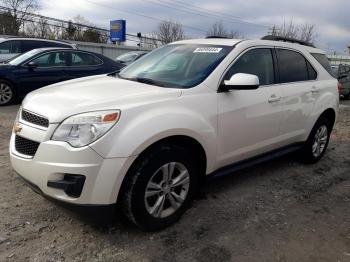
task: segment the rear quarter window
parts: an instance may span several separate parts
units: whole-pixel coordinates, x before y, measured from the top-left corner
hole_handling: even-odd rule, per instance
[[[323,66],[323,67],[331,76],[335,77],[334,73],[332,69],[328,59],[325,54],[313,53],[310,54]]]

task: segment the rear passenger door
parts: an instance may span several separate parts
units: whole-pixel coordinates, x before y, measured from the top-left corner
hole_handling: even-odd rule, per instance
[[[70,54],[70,60],[71,60],[69,68],[69,75],[70,79],[77,78],[94,75],[101,74],[105,73],[103,69],[103,62],[101,59],[94,55],[86,52],[76,51],[71,51]]]
[[[279,72],[279,80],[281,85],[283,108],[283,117],[281,121],[280,135],[284,137],[284,144],[288,144],[301,141],[305,136],[307,126],[307,120],[312,110],[318,91],[317,73],[316,72],[309,61],[298,51],[288,49],[276,48]]]

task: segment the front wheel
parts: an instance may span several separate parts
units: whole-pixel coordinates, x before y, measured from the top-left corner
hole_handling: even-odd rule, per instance
[[[301,150],[300,160],[305,163],[310,163],[310,164],[318,162],[324,154],[327,148],[329,141],[331,130],[331,125],[328,119],[324,117],[320,117],[313,128],[310,134],[308,139],[305,144]]]
[[[128,175],[125,187],[122,194],[122,201],[124,212],[128,219],[141,228],[145,230],[155,230],[163,228],[177,221],[185,211],[193,197],[197,184],[198,170],[195,162],[189,154],[184,148],[172,145],[163,145],[156,148],[140,159]]]
[[[11,104],[15,99],[15,94],[13,86],[8,82],[3,80],[0,80],[0,106],[3,106]]]

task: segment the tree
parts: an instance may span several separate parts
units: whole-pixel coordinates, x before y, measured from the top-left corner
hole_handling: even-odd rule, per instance
[[[3,31],[7,32],[7,34],[16,35],[18,35],[21,26],[24,25],[24,21],[26,21],[28,17],[28,13],[30,12],[34,12],[39,9],[39,7],[38,0],[0,0],[0,3],[4,6],[9,9],[6,13],[5,17],[1,17],[6,19],[5,20],[5,24],[0,23],[3,27]]]
[[[244,37],[239,31],[233,30],[228,31],[225,27],[222,21],[216,21],[216,22],[212,24],[210,28],[207,32],[207,36],[215,36],[231,38],[244,38]]]
[[[314,43],[317,37],[316,25],[307,23],[301,24],[297,24],[292,20],[291,19],[289,23],[284,22],[282,25],[278,26],[274,25],[272,29],[271,35],[284,37],[297,39],[311,43]]]
[[[46,38],[50,38],[51,34],[52,36],[53,31],[50,25],[49,26],[48,20],[44,18],[40,18],[39,21],[35,21],[26,23],[25,30],[25,35],[33,37]]]
[[[154,46],[158,46],[160,41],[161,44],[167,44],[176,41],[182,40],[186,38],[184,32],[182,24],[168,20],[169,21],[164,21],[159,24],[158,26],[158,30],[152,34],[152,37],[157,39],[153,41]]]
[[[100,32],[94,29],[90,28],[86,30],[85,30],[82,37],[82,40],[88,42],[93,42],[97,43],[101,42],[101,39]]]
[[[1,12],[0,15],[0,34],[9,35],[17,35],[21,24],[17,21],[13,15],[9,11],[7,12]]]

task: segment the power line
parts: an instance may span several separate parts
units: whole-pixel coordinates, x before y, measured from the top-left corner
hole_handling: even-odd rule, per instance
[[[203,17],[210,18],[210,19],[223,20],[229,23],[236,24],[243,24],[251,26],[262,27],[266,28],[270,26],[249,22],[244,20],[240,18],[229,18],[229,20],[222,17],[222,15],[218,15],[214,12],[210,10],[209,9],[210,12],[205,11],[205,12],[199,10],[188,6],[184,6],[174,1],[166,2],[158,0],[141,0],[144,2],[151,3],[151,4],[163,6],[170,9],[174,10],[174,9],[184,13],[188,13]]]
[[[224,12],[216,11],[201,7],[194,5],[190,3],[179,0],[167,0],[167,1],[172,3],[173,4],[179,5],[185,8],[193,8],[193,10],[197,10],[198,12],[203,12],[209,14],[215,14],[219,16],[222,20],[222,16],[225,16],[231,19],[237,20],[241,21],[237,23],[243,23],[248,24],[253,26],[266,27],[270,27],[271,25],[257,23],[248,21],[242,18],[237,16],[232,16],[234,15],[230,14]],[[199,11],[200,10],[205,10],[203,11]]]
[[[65,20],[55,18],[41,15],[22,11],[18,10],[15,11],[18,13],[23,14],[32,17],[53,21],[61,23],[68,25],[70,24],[74,26],[91,29],[99,31],[107,32],[111,31],[105,28],[101,28],[93,26],[83,24]],[[2,6],[0,6],[0,10],[4,10],[12,12],[14,11],[14,9]],[[141,38],[144,39],[156,41],[161,42],[160,40],[153,38],[142,36]],[[132,37],[139,38],[137,35],[129,34],[125,34],[128,36]],[[33,21],[29,20],[28,22],[40,22],[38,21]],[[20,20],[25,21],[29,19],[23,19],[23,18]],[[51,26],[55,26],[56,25],[50,24]],[[59,27],[63,27],[61,26],[56,26]],[[131,41],[133,41],[132,40],[128,39]],[[134,41],[136,42],[136,40],[133,40]]]
[[[135,12],[126,10],[121,10],[118,8],[113,7],[108,5],[103,4],[94,2],[89,0],[83,0],[85,1],[98,6],[104,7],[110,9],[116,10],[117,12],[133,14],[134,15],[140,16],[145,18],[154,20],[164,22],[168,22],[166,21],[168,20],[155,17],[150,16]],[[206,33],[206,31],[202,29],[187,25],[183,24],[183,27],[188,28],[193,30],[203,32],[201,33]]]

